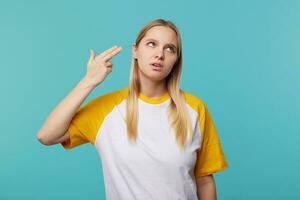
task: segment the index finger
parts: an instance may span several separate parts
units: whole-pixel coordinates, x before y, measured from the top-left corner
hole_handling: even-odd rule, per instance
[[[103,57],[104,61],[106,62],[112,58],[114,56],[119,53],[122,49],[122,47],[119,47],[117,48],[111,52],[107,54]]]
[[[114,46],[106,50],[100,54],[99,53],[99,57],[103,57],[107,54],[111,52],[118,47],[116,46],[118,45],[114,45]]]

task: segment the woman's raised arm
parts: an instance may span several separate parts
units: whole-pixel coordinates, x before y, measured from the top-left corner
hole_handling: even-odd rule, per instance
[[[109,61],[112,57],[121,51],[121,47],[115,46],[105,51],[96,57],[94,52],[95,51],[91,50],[89,60],[87,64],[87,72],[85,76],[67,96],[54,108],[47,118],[43,125],[38,132],[37,138],[41,143],[45,145],[49,145],[56,144],[62,142],[62,139],[68,139],[66,136],[69,125],[77,110],[85,99],[86,99],[93,89],[102,82],[103,82],[106,77],[112,70],[112,62]]]

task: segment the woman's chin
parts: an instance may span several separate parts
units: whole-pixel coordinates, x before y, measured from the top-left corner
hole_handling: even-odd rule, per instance
[[[153,81],[160,81],[164,78],[162,74],[160,73],[154,72],[150,72],[147,74],[147,78]]]
[[[159,70],[159,71],[151,69],[149,71],[148,69],[145,73],[141,73],[141,75],[148,79],[152,81],[161,81],[165,78],[164,77],[163,71]]]

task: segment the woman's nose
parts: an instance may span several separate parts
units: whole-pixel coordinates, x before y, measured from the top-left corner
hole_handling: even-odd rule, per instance
[[[156,52],[154,53],[156,53],[155,56],[156,58],[163,59],[164,57],[164,51],[165,50],[161,49],[158,48]]]

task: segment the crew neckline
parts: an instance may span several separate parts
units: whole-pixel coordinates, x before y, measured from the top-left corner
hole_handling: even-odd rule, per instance
[[[144,94],[140,92],[138,96],[138,98],[142,100],[147,103],[154,104],[159,104],[164,102],[170,98],[168,91],[166,92],[161,96],[159,97],[155,97],[153,98],[149,97]]]

